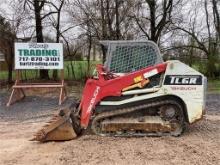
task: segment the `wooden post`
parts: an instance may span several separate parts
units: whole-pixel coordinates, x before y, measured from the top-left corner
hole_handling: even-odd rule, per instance
[[[61,70],[61,76],[60,74],[61,80],[61,82],[62,86],[60,90],[59,103],[59,105],[63,104],[61,103],[64,102],[67,97],[67,94],[64,82],[64,69]]]
[[[24,98],[25,96],[25,94],[22,88],[13,88],[16,86],[20,83],[20,70],[16,70],[16,78],[15,83],[12,88],[12,92],[10,96],[9,100],[7,104],[7,107],[11,105],[13,103]]]
[[[16,79],[15,83],[12,88],[12,92],[9,98],[9,100],[7,104],[7,106],[9,106],[15,102],[24,98],[25,96],[24,90],[22,89],[31,88],[60,88],[59,101],[59,105],[60,105],[64,102],[67,97],[66,86],[65,88],[64,77],[64,69],[62,69],[61,72],[60,79],[61,79],[60,83],[23,83],[19,80],[21,80],[20,74],[20,70],[16,70]]]

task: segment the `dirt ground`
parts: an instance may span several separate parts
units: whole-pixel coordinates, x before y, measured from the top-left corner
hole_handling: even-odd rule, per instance
[[[25,164],[32,165],[30,164],[45,165],[50,164],[54,165],[71,164],[131,164],[162,165],[179,164],[188,165],[194,164],[198,165],[211,164],[215,165],[220,164],[220,94],[209,94],[207,100],[207,114],[205,119],[190,126],[182,136],[177,138],[173,137],[161,137],[125,138],[103,137],[89,134],[82,136],[75,140],[63,142],[55,142],[41,143],[28,141],[32,136],[33,133],[38,129],[49,119],[51,115],[57,111],[57,98],[54,93],[50,95],[54,97],[29,96],[21,102],[15,104],[9,108],[5,108],[9,92],[1,89],[0,96],[0,165]],[[73,98],[67,100],[63,106],[67,106],[72,102]]]

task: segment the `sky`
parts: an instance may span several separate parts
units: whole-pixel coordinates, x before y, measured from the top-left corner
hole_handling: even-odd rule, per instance
[[[17,2],[17,0],[0,0],[0,15],[4,16],[6,19],[7,20],[12,24],[16,22],[12,21],[15,18],[19,17],[19,13],[16,13],[13,8],[12,5],[14,2]],[[32,35],[34,31],[34,27],[35,23],[33,19],[27,19],[29,20],[25,20],[25,21],[19,28],[17,33],[17,37],[19,38],[28,37]],[[69,20],[71,19],[69,15],[63,11],[61,14],[61,31],[64,30],[69,27],[72,26],[71,23],[73,21]],[[44,28],[43,32],[45,36],[50,36],[54,39],[56,35],[55,30],[53,27],[48,27],[48,22],[47,20],[43,21],[46,22]],[[70,40],[77,38],[79,32],[78,28],[74,28],[64,33],[65,37]],[[55,19],[56,18],[56,14],[54,14]],[[48,9],[45,10],[49,10],[49,7]],[[20,9],[19,12],[21,12]],[[34,17],[34,15],[31,16]]]
[[[203,5],[200,3],[198,3],[202,0],[194,0],[190,1],[188,0],[184,0],[189,2],[184,5],[184,6],[181,11],[182,14],[186,23],[182,24],[188,28],[190,28],[189,24],[186,22],[189,22],[196,16],[197,22],[196,26],[197,30],[201,33],[204,33],[204,36],[207,32],[207,31],[204,27],[206,26],[205,21],[204,10],[197,7]],[[9,19],[13,25],[12,19],[15,18],[19,17],[19,14],[14,12],[14,10],[12,6],[13,2],[19,1],[17,0],[0,0],[0,14],[7,18],[8,21]],[[30,36],[33,32],[35,23],[34,20],[28,19],[19,29],[17,35],[19,37],[26,37]],[[62,11],[61,20],[61,31],[73,25],[72,23],[73,21],[67,13],[63,12]],[[78,37],[79,33],[79,28],[73,28],[64,34],[66,38],[70,41],[74,40]],[[44,35],[51,36],[55,39],[55,30],[50,27],[44,27]],[[167,42],[166,39],[168,36],[164,38],[164,41]],[[196,15],[194,11],[196,10],[197,14],[197,17]],[[31,27],[31,28],[28,27],[32,26]],[[22,11],[17,11],[20,12]],[[23,30],[26,29],[25,31]]]

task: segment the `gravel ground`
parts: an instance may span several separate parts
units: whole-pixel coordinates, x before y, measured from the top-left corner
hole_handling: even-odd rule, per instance
[[[87,134],[80,137],[75,140],[63,142],[50,142],[42,144],[37,142],[32,142],[28,141],[32,136],[33,133],[43,125],[46,120],[60,108],[57,104],[58,100],[54,93],[50,93],[42,94],[45,96],[28,96],[21,102],[15,104],[8,108],[4,107],[9,95],[9,91],[1,91],[0,94],[0,152],[0,164],[4,165],[19,164],[51,164],[55,165],[66,164],[139,164],[150,164],[156,165],[161,164],[168,165],[181,164],[185,165],[194,164],[198,165],[211,164],[215,165],[220,164],[220,94],[208,94],[207,99],[207,114],[205,119],[190,126],[182,136],[177,138],[168,136],[156,138],[151,137],[135,138],[125,138],[103,137]],[[71,96],[63,106],[68,106],[74,100]],[[79,94],[76,91],[76,94],[79,98]]]
[[[215,114],[220,115],[220,94],[208,94],[207,97],[206,105],[207,107],[207,113],[210,114]]]
[[[23,121],[38,118],[46,117],[50,116],[58,111],[59,108],[67,106],[71,104],[75,99],[72,97],[68,98],[64,103],[62,106],[58,106],[58,98],[53,98],[45,97],[43,98],[39,96],[28,96],[23,100],[9,107],[5,107],[5,104],[1,105],[0,106],[0,120],[4,120],[6,121],[10,120],[19,121]],[[5,101],[5,97],[2,99],[4,103]]]
[[[70,96],[68,98],[60,107],[58,104],[58,99],[59,91],[44,91],[40,93],[37,91],[26,91],[27,97],[26,97],[22,100],[8,107],[5,106],[9,98],[9,96],[10,92],[6,91],[1,91],[0,94],[0,120],[3,121],[13,120],[14,121],[22,121],[40,118],[46,117],[50,116],[55,113],[62,107],[67,107],[72,103],[77,101],[76,97]],[[75,92],[71,92],[71,93],[75,93],[76,92],[74,88],[70,91],[74,90]]]

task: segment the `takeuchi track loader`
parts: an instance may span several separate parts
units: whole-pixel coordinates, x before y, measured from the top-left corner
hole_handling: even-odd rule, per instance
[[[95,73],[92,78],[88,79],[85,85],[80,102],[73,104],[68,108],[61,109],[58,114],[53,117],[44,127],[35,134],[33,140],[44,142],[52,140],[71,140],[83,133],[84,129],[91,128],[92,132],[98,135],[105,136],[160,136],[167,135],[178,136],[182,134],[186,125],[201,119],[205,112],[205,104],[207,80],[205,76],[192,68],[177,60],[163,62],[160,52],[156,44],[150,41],[104,41],[100,42],[107,47],[107,59],[105,65],[97,65]]]

